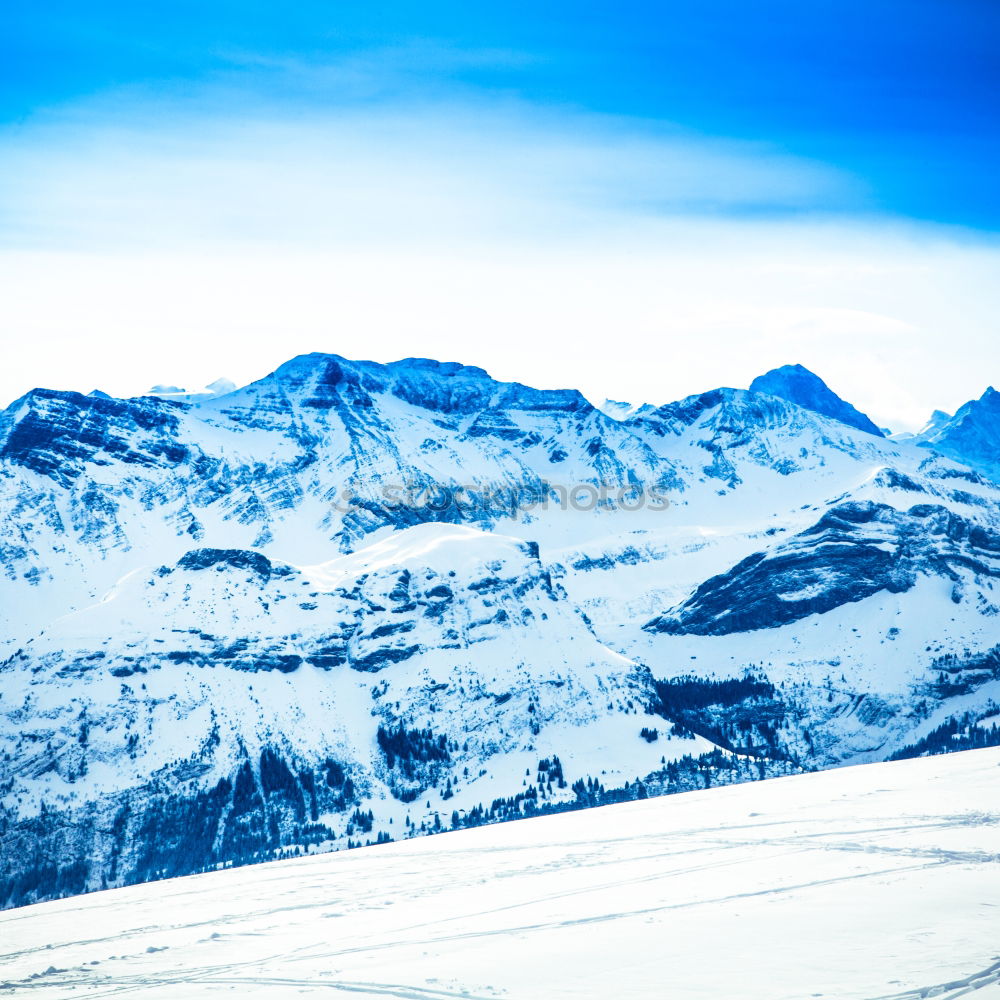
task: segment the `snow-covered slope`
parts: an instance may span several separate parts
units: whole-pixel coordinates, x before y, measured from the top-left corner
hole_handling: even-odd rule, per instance
[[[422,998],[677,998],[908,1000],[994,995],[1000,983],[995,914],[1000,898],[997,825],[1000,820],[1000,750],[982,750],[920,760],[865,766],[625,804],[330,855],[308,857],[105,892],[0,914],[0,992],[40,998],[117,996],[188,1000],[230,991],[250,997],[328,996]]]
[[[888,440],[769,392],[720,389],[611,418],[578,394],[497,382],[477,367],[415,359],[385,365],[310,354],[233,393],[193,402],[35,390],[0,413],[0,906],[268,856],[309,845],[336,846],[834,764],[981,743],[1000,702],[1000,489],[992,480],[916,442]]]
[[[663,757],[708,752],[714,745],[698,737],[650,742],[639,731],[662,723],[647,708],[656,698],[649,672],[602,645],[554,583],[528,543],[462,526],[424,524],[318,566],[297,569],[245,550],[196,549],[173,565],[131,574],[99,604],[60,619],[5,664],[4,700],[22,710],[7,715],[2,739],[11,752],[6,791],[22,822],[5,843],[54,857],[86,857],[92,870],[130,881],[175,870],[186,859],[248,860],[270,847],[307,842],[344,846],[351,840],[453,826],[474,810],[504,814],[509,807],[493,800],[516,794],[541,803],[576,802],[563,772],[615,786],[657,770]],[[155,837],[147,833],[151,813],[159,817]],[[189,812],[198,817],[197,837],[188,826]]]

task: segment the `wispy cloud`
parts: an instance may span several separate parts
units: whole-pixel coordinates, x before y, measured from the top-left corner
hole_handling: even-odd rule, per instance
[[[201,385],[223,374],[241,382],[261,375],[295,353],[319,349],[386,360],[417,353],[482,364],[498,376],[657,403],[718,384],[746,385],[760,370],[791,361],[807,363],[879,421],[913,427],[935,406],[954,407],[980,391],[1000,359],[993,332],[1000,296],[994,280],[1000,253],[986,238],[880,217],[871,210],[865,186],[849,174],[769,145],[687,132],[667,124],[536,104],[469,86],[460,76],[522,58],[508,51],[434,53],[412,46],[332,63],[235,54],[208,85],[127,89],[50,110],[0,132],[0,337],[4,352],[0,396],[9,399],[37,383],[134,394],[156,381]],[[420,60],[432,60],[440,72],[423,73]]]
[[[206,245],[245,241],[333,247],[391,240],[418,244],[550,236],[608,225],[610,220],[685,215],[767,215],[862,208],[865,194],[857,180],[825,165],[791,157],[765,144],[694,135],[660,124],[527,105],[512,99],[475,97],[459,86],[433,96],[393,98],[391,81],[415,59],[410,50],[377,73],[368,61],[357,59],[331,66],[255,63],[249,81],[240,73],[195,94],[153,98],[141,92],[122,93],[54,111],[0,135],[0,216],[6,245],[163,248],[191,243]],[[279,75],[281,86],[260,87],[259,73]],[[503,55],[488,52],[475,57],[493,61]]]

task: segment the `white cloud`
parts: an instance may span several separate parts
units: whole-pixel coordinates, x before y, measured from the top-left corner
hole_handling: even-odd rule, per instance
[[[594,115],[546,112],[509,102],[438,102],[431,104],[244,108],[239,114],[183,103],[111,106],[78,107],[0,137],[0,204],[6,245],[163,248],[230,245],[233,241],[331,248],[392,243],[425,246],[504,241],[590,230],[620,218],[700,213],[780,211],[857,202],[860,195],[852,179],[828,167],[784,155],[762,144],[716,140]]]
[[[793,360],[811,367],[879,422],[914,428],[935,407],[954,408],[997,378],[998,248],[957,232],[830,212],[861,207],[864,195],[850,177],[760,146],[699,138],[651,126],[501,103],[369,104],[278,112],[273,105],[222,116],[217,101],[153,104],[116,99],[57,113],[0,137],[0,347],[0,400],[37,384],[134,394],[159,381],[200,386],[222,374],[242,382],[261,375],[296,353],[318,349],[384,360],[415,354],[479,363],[501,377],[656,403],[721,384],[744,385],[766,368]]]

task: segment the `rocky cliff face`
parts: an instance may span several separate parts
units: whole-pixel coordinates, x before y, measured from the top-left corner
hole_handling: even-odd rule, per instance
[[[987,529],[938,505],[918,504],[905,511],[870,502],[840,504],[828,510],[815,524],[769,550],[754,553],[723,574],[707,579],[673,612],[655,618],[644,626],[647,630],[675,634],[722,635],[778,627],[883,593],[898,594],[911,590],[921,575],[953,581],[957,601],[964,578],[974,580],[987,591],[1000,576],[1000,532]]]
[[[576,393],[498,383],[478,368],[416,359],[385,365],[311,354],[240,390],[191,401],[105,398],[37,389],[0,414],[0,839],[0,900],[8,905],[130,881],[607,801],[889,755],[975,740],[1000,698],[999,618],[1000,490],[988,477],[915,441],[891,441],[778,393],[724,389],[607,416]]]

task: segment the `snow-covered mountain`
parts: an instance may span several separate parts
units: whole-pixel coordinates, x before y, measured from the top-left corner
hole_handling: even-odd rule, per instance
[[[11,904],[314,848],[328,848],[799,770],[989,742],[1000,696],[1000,485],[927,442],[890,440],[843,418],[850,408],[832,394],[789,399],[788,385],[824,385],[808,372],[750,390],[720,389],[611,417],[574,390],[541,390],[494,380],[477,367],[415,359],[385,365],[317,354],[297,358],[244,389],[193,401],[35,390],[0,413],[0,792],[0,902]]]
[[[971,467],[1000,482],[1000,392],[990,386],[980,398],[966,403],[951,418],[936,410],[929,424],[916,435],[916,441]]]
[[[640,412],[646,413],[654,411],[655,407],[648,403],[636,404],[625,401],[618,401],[607,398],[596,407],[606,415],[619,421],[628,419]]]
[[[159,384],[150,388],[146,394],[164,399],[185,402],[197,402],[234,392],[237,387],[235,383],[226,378],[218,378],[199,390],[191,390],[176,386]]]
[[[882,431],[864,414],[838,396],[816,375],[800,365],[786,365],[768,372],[754,379],[750,386],[750,391],[777,396],[876,436],[882,436]]]

